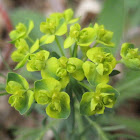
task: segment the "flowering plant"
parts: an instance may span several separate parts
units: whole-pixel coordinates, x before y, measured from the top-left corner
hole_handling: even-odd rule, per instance
[[[23,23],[19,23],[16,27],[16,29],[10,32],[11,43],[15,44],[16,50],[12,53],[11,57],[13,61],[18,62],[14,70],[21,68],[26,64],[27,71],[33,72],[37,71],[41,73],[41,79],[34,82],[34,87],[30,88],[28,83],[25,78],[18,74],[14,72],[8,73],[6,91],[11,95],[9,98],[9,103],[21,114],[25,114],[31,107],[34,102],[41,105],[46,107],[46,114],[52,118],[68,118],[70,114],[71,106],[73,98],[76,97],[80,102],[79,106],[80,113],[87,116],[104,113],[105,108],[112,108],[114,105],[119,95],[118,91],[110,85],[108,84],[110,77],[116,75],[114,68],[119,63],[123,63],[128,67],[135,70],[140,70],[140,55],[138,49],[131,44],[127,43],[122,44],[121,55],[122,59],[118,61],[116,59],[113,55],[110,50],[115,44],[111,41],[113,36],[113,32],[106,30],[103,25],[98,25],[96,22],[93,26],[91,23],[88,27],[82,29],[78,22],[80,18],[73,18],[73,12],[70,8],[62,13],[54,13],[49,16],[46,20],[40,24],[40,30],[43,34],[41,37],[34,40],[30,37],[30,33],[33,29],[34,25],[33,21],[29,21],[29,25],[27,28]],[[59,56],[58,52],[55,52],[55,56],[51,51],[49,51],[45,44],[53,44],[51,43],[56,42],[61,54]],[[59,36],[66,37],[62,46],[60,43]],[[68,51],[66,54],[64,50]]]

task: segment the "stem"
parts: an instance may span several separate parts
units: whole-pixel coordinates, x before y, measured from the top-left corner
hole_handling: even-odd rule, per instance
[[[70,58],[72,55],[72,51],[71,47],[69,48]]]
[[[122,63],[122,59],[120,60],[119,61],[118,59],[117,64],[119,63]]]
[[[73,54],[74,57],[78,57],[77,56],[78,45],[75,43]]]
[[[27,38],[31,43],[35,43],[34,42],[28,35]]]
[[[94,91],[92,89],[85,84],[83,83],[78,81],[79,84],[84,87],[90,91]]]
[[[0,93],[0,96],[9,95],[7,92],[3,92],[5,93]]]
[[[62,56],[66,56],[65,55],[64,53],[58,40],[56,36],[55,39],[55,40],[58,46]]]
[[[105,131],[114,131],[122,129],[125,129],[127,127],[123,125],[119,125],[117,126],[113,126],[103,127],[102,129]]]
[[[94,47],[96,47],[99,43],[96,42],[93,46]]]
[[[73,96],[72,87],[71,89],[72,84],[71,86],[70,82],[66,89],[66,92],[69,94],[70,98],[70,102],[71,100],[70,104],[71,108],[71,113],[68,119],[67,120],[67,126],[68,138],[67,139],[73,140],[75,137],[75,109],[74,104],[75,106],[75,100]]]
[[[101,128],[96,122],[92,121],[89,117],[85,116],[85,117],[90,124],[95,128],[96,128],[97,131],[99,136],[101,136],[101,139],[104,140],[109,140],[106,136],[104,132],[103,132]]]

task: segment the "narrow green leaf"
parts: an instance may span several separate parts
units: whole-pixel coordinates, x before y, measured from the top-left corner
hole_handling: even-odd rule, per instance
[[[30,49],[30,53],[33,53],[39,49],[39,40],[37,39],[36,41]]]
[[[102,11],[100,15],[99,14],[99,18],[98,20],[99,24],[103,24],[107,30],[109,30],[113,32],[114,32],[113,40],[111,40],[115,43],[115,47],[110,49],[113,51],[111,52],[115,53],[117,49],[117,48],[119,45],[122,35],[124,26],[125,10],[124,4],[124,0],[115,0],[117,1],[112,0],[108,0],[106,1],[105,1],[103,10]]]
[[[6,92],[2,93],[0,93],[0,96],[8,95],[8,93]]]

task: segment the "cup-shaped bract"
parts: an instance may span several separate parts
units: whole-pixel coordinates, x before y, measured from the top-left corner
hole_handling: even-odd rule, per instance
[[[90,84],[92,85],[96,85],[100,83],[108,83],[109,79],[109,76],[107,75],[100,75],[98,70],[97,72],[97,67],[93,62],[87,61],[85,63],[84,61],[82,68],[83,66],[83,69],[85,76]]]
[[[14,42],[19,39],[21,38],[25,39],[24,38],[28,37],[29,33],[31,32],[34,27],[34,24],[32,20],[31,21],[30,19],[29,24],[27,28],[23,23],[19,23],[16,27],[16,29],[11,31],[9,35],[12,41],[13,42]]]
[[[96,23],[93,28],[96,32],[96,42],[104,45],[109,47],[113,47],[114,45],[115,44],[111,42],[111,40],[113,36],[113,32],[106,30],[105,30],[103,25],[100,25],[100,26]]]
[[[84,46],[88,47],[90,45],[94,42],[96,37],[96,33],[94,29],[90,27],[88,27],[83,29],[80,31],[79,40],[78,38],[78,43],[76,43],[80,46]]]
[[[46,112],[50,117],[55,118],[67,118],[69,116],[70,112],[70,98],[68,94],[64,92],[60,92],[61,88],[61,85],[59,81],[55,79],[50,77],[50,78],[43,79],[35,82],[35,100],[36,100],[38,104],[45,105],[47,104],[48,106],[46,108]]]
[[[80,104],[80,113],[83,115],[88,115],[88,116],[96,114],[103,114],[104,112],[105,107],[110,108],[112,108],[114,105],[117,98],[119,94],[118,91],[117,91],[109,85],[105,84],[99,84],[98,86],[97,84],[96,91],[94,92],[87,92],[83,94]]]
[[[46,62],[49,56],[49,52],[44,50],[42,50],[34,54],[32,54],[30,55],[30,59],[28,61],[27,66],[26,66],[28,71],[40,71],[45,68]]]
[[[72,45],[78,41],[80,33],[81,28],[80,24],[77,23],[75,24],[70,27],[70,31],[69,35],[64,42],[64,48],[68,48],[72,46]]]
[[[42,104],[42,105],[50,103],[52,99],[53,93],[56,92],[56,93],[60,91],[61,90],[61,86],[60,82],[53,78],[45,78],[47,79],[43,79],[35,82],[35,99],[38,104]]]
[[[80,19],[78,18],[76,18],[72,19],[74,14],[73,10],[72,9],[68,9],[63,12],[63,16],[67,24],[71,24],[76,22]]]
[[[42,36],[40,40],[40,44],[42,45],[51,43],[55,40],[55,36],[59,36],[64,35],[67,31],[67,25],[64,19],[65,18],[53,17],[49,17],[51,18],[47,18],[46,21],[47,22],[42,22],[40,25],[40,31],[44,33],[45,34],[47,35]]]
[[[116,60],[114,56],[110,53],[106,52],[106,48],[100,47],[94,47],[96,48],[92,48],[87,51],[87,57],[97,66],[96,70],[98,71],[100,75],[109,75],[115,67],[116,65]]]
[[[24,39],[19,39],[21,40],[17,40],[15,44],[15,47],[18,49],[14,51],[11,56],[12,60],[16,62],[20,62],[22,60],[24,60],[22,59],[26,56],[25,55],[29,53],[29,47],[27,43]]]
[[[9,98],[9,102],[11,105],[12,106],[18,111],[19,111],[21,115],[22,114],[26,113],[30,108],[34,100],[34,92],[30,90],[29,91],[29,86],[26,80],[22,76],[12,72],[10,73],[8,73],[7,83],[6,87],[6,91],[10,94],[12,94]]]
[[[121,61],[128,67],[134,70],[140,70],[140,50],[139,52],[138,48],[134,48],[134,45],[129,43],[124,43],[122,46],[121,50],[121,54],[122,60]]]
[[[79,81],[83,80],[84,76],[84,73],[82,69],[82,64],[83,64],[82,60],[73,57],[68,59],[69,58],[63,57],[62,57],[58,59],[54,57],[51,58],[47,60],[45,69],[41,71],[41,74],[43,78],[52,77],[60,81],[60,82],[62,86],[62,88],[65,88],[69,82],[70,78],[68,77],[71,76],[77,80]]]
[[[70,99],[69,95],[65,92],[59,92],[53,96],[52,101],[47,107],[46,110],[46,112],[50,117],[55,118],[64,118],[64,119],[68,118],[68,117],[70,113]]]

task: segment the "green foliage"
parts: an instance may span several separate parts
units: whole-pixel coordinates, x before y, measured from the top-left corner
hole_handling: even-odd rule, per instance
[[[134,45],[129,43],[124,43],[122,46],[121,51],[121,55],[122,59],[121,62],[123,63],[128,67],[135,70],[140,70],[140,51],[139,53],[138,48],[134,48]]]
[[[70,110],[70,102],[69,95],[65,92],[60,92],[61,88],[61,83],[53,78],[47,78],[39,81],[37,81],[35,83],[35,100],[36,100],[38,104],[42,104],[43,105],[48,104],[47,109],[46,107],[46,112],[50,117],[55,118],[67,118],[69,116]]]
[[[115,1],[115,5],[114,2],[114,0],[107,0],[104,4],[103,10],[101,12],[98,19],[99,24],[103,24],[107,29],[112,31],[114,34],[113,38],[112,40],[114,44],[115,42],[115,47],[112,49],[110,50],[114,53],[114,55],[117,50],[118,46],[119,46],[123,31],[124,26],[125,14],[126,10],[125,12],[124,0],[119,0]]]
[[[115,103],[116,100],[119,94],[118,92],[109,85],[105,84],[98,84],[97,88],[96,86],[96,91],[94,92],[87,92],[83,94],[82,99],[80,103],[80,113],[84,115],[89,115],[87,116],[93,115],[97,113],[98,114],[103,114],[105,109],[105,107],[110,108],[112,108]]]
[[[22,76],[15,73],[8,73],[7,81],[6,90],[9,94],[13,94],[9,97],[9,105],[10,103],[12,107],[13,107],[21,113],[19,114],[23,114],[27,112],[31,106],[34,100],[34,92],[30,90],[29,91],[29,86],[27,82]]]

